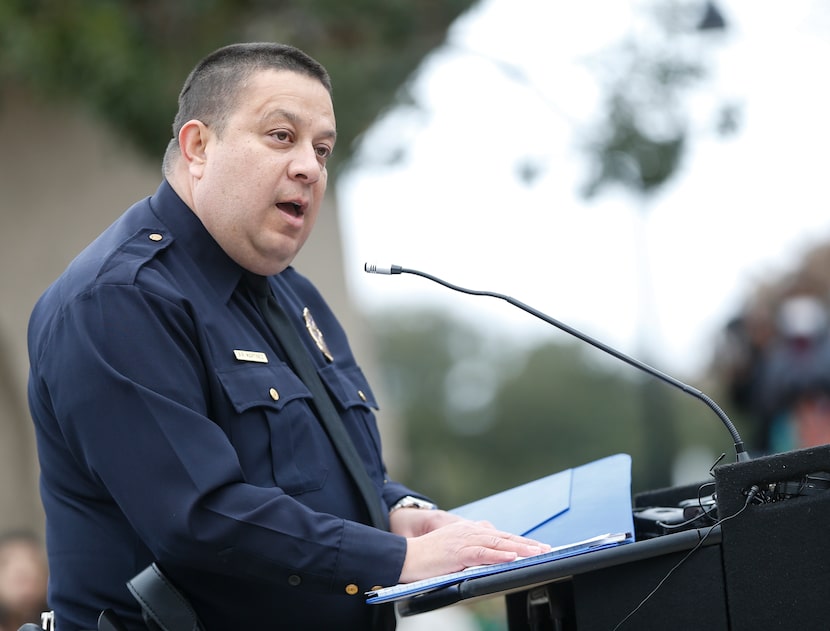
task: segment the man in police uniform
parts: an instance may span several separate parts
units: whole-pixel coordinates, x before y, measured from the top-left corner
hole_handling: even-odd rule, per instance
[[[164,179],[154,195],[135,204],[77,257],[37,303],[30,321],[30,406],[37,434],[50,566],[50,601],[60,631],[94,628],[99,611],[111,607],[130,629],[143,629],[139,607],[124,583],[155,560],[188,599],[207,629],[390,629],[395,622],[379,622],[362,595],[372,588],[538,553],[544,548],[528,540],[434,510],[418,494],[387,478],[374,416],[375,399],[332,312],[314,287],[289,265],[312,230],[326,187],[326,162],[335,146],[336,130],[328,74],[319,64],[295,48],[274,44],[239,44],[215,51],[196,66],[181,91],[173,138],[164,159]],[[251,290],[263,282],[292,322],[358,454],[387,525],[371,525],[371,512],[317,414],[315,398],[287,361]]]

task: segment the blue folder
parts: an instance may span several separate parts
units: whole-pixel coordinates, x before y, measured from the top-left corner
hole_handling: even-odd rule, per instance
[[[532,538],[555,547],[565,545],[607,533],[634,532],[631,499],[631,457],[626,454],[616,454],[521,485],[456,508],[449,511],[472,520],[487,520],[500,529]]]
[[[544,554],[511,562],[472,568],[420,581],[377,589],[367,593],[367,603],[374,604],[408,598],[459,583],[467,579],[543,563],[600,549],[633,542],[633,519],[631,507],[631,458],[626,454],[617,454],[574,468],[565,470],[461,506],[449,511],[472,520],[487,520],[499,529],[526,536],[551,545],[554,550]]]

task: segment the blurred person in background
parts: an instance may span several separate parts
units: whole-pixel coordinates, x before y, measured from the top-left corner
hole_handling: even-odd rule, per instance
[[[0,536],[0,631],[15,631],[25,623],[40,623],[41,613],[47,610],[46,600],[48,573],[46,557],[43,543],[37,535],[28,531],[13,531]]]
[[[751,432],[753,448],[765,455],[830,443],[830,319],[826,303],[815,293],[792,291],[770,304],[753,304],[727,325],[725,339],[718,362],[733,402],[749,414],[754,424]]]
[[[788,298],[779,306],[777,314],[777,336],[767,351],[762,369],[759,374],[758,403],[764,423],[765,449],[768,453],[778,453],[800,448],[830,443],[830,337],[828,333],[828,316],[826,306],[816,296],[800,295]]]

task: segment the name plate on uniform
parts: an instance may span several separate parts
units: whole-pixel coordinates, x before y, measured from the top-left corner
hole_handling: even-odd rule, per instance
[[[268,363],[268,359],[265,353],[256,351],[242,350],[235,349],[233,352],[236,359],[242,361],[261,363]]]

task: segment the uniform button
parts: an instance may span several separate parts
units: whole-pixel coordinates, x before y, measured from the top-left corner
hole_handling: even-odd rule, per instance
[[[365,394],[362,390],[358,390],[358,395],[361,400],[365,402],[367,401],[367,398]]]
[[[354,595],[358,593],[359,589],[357,585],[353,584],[348,584],[345,588],[346,593],[349,595]]]
[[[269,393],[270,397],[275,401],[279,400],[280,396],[278,392],[275,388],[270,388]]]
[[[152,233],[148,236],[150,240],[156,242],[160,241],[164,238],[161,234],[157,233]]]
[[[377,591],[383,588],[384,587],[380,585],[376,585],[371,588],[371,591]]]
[[[290,586],[298,586],[301,584],[302,580],[300,576],[296,575],[290,575],[288,578],[288,582]]]

